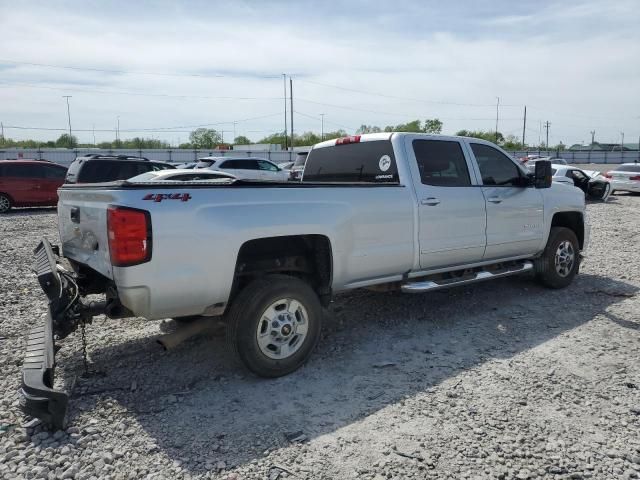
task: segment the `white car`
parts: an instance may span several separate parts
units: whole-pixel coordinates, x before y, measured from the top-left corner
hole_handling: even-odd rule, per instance
[[[634,163],[623,163],[613,170],[607,172],[603,175],[610,180],[612,188],[612,192],[621,191],[640,193],[640,164]]]
[[[599,171],[583,170],[570,165],[556,164],[552,164],[552,181],[572,185],[584,191],[587,199],[594,200],[599,200],[606,201],[612,192],[612,187],[610,183]]]
[[[538,157],[531,159],[527,160],[525,163],[526,168],[532,173],[535,169],[535,164],[537,161],[544,160],[550,161],[554,165],[568,165],[568,162],[564,159],[557,157]]]
[[[227,172],[232,174],[239,179],[248,180],[265,180],[283,182],[288,182],[289,172],[280,168],[274,163],[266,159],[245,157],[205,157],[200,159],[194,170],[205,169]]]
[[[232,180],[236,180],[235,175],[225,172],[204,170],[184,169],[171,169],[169,170],[151,171],[138,175],[127,180],[128,182],[133,183],[172,181],[206,181],[222,179]]]

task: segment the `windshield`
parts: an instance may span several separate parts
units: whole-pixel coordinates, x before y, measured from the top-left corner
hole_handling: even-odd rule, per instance
[[[304,166],[307,158],[307,153],[303,153],[305,154],[298,154],[294,163],[293,166]]]

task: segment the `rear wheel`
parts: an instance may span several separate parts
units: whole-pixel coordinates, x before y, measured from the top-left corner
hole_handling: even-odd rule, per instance
[[[557,289],[566,287],[572,282],[579,270],[580,254],[579,243],[575,234],[571,229],[563,227],[552,227],[550,233],[548,241],[542,256],[536,260],[534,264],[537,278],[542,284],[548,287]]]
[[[227,340],[229,345],[247,368],[259,376],[268,377],[278,377],[293,372],[307,361],[319,339],[321,330],[322,309],[318,296],[309,285],[297,278],[284,275],[269,275],[252,282],[243,289],[234,301],[227,315]]]
[[[10,198],[6,195],[4,194],[0,194],[0,213],[5,213],[9,211],[12,207],[12,203]]]

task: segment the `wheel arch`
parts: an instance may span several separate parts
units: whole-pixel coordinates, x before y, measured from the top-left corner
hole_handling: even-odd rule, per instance
[[[327,235],[317,234],[298,235],[276,236],[251,239],[242,244],[239,250],[234,271],[234,278],[229,304],[233,301],[234,297],[251,281],[262,276],[272,274],[284,274],[300,278],[307,281],[325,305],[331,299],[331,288],[333,276],[333,258],[331,242]]]
[[[573,231],[578,239],[580,249],[583,249],[584,245],[585,235],[584,217],[581,212],[571,211],[566,212],[556,212],[553,216],[551,224],[551,227],[563,227],[568,228]]]

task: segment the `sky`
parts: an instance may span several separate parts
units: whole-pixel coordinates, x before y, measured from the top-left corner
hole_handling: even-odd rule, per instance
[[[637,142],[640,135],[640,29],[637,25],[638,0],[547,1],[360,1],[156,1],[0,1],[0,116],[6,138],[54,140],[69,127],[64,95],[68,95],[72,130],[81,142],[112,140],[119,120],[121,139],[139,136],[166,140],[173,144],[187,141],[189,131],[201,125],[219,130],[229,142],[235,134],[255,140],[284,129],[284,74],[293,81],[294,131],[320,131],[323,115],[325,132],[343,129],[352,134],[362,124],[383,126],[439,117],[446,135],[462,129],[495,130],[498,98],[498,131],[522,137],[524,105],[527,109],[526,143],[536,144],[546,136],[540,124],[549,121],[549,144],[590,143],[592,130],[597,141],[608,142]]]

